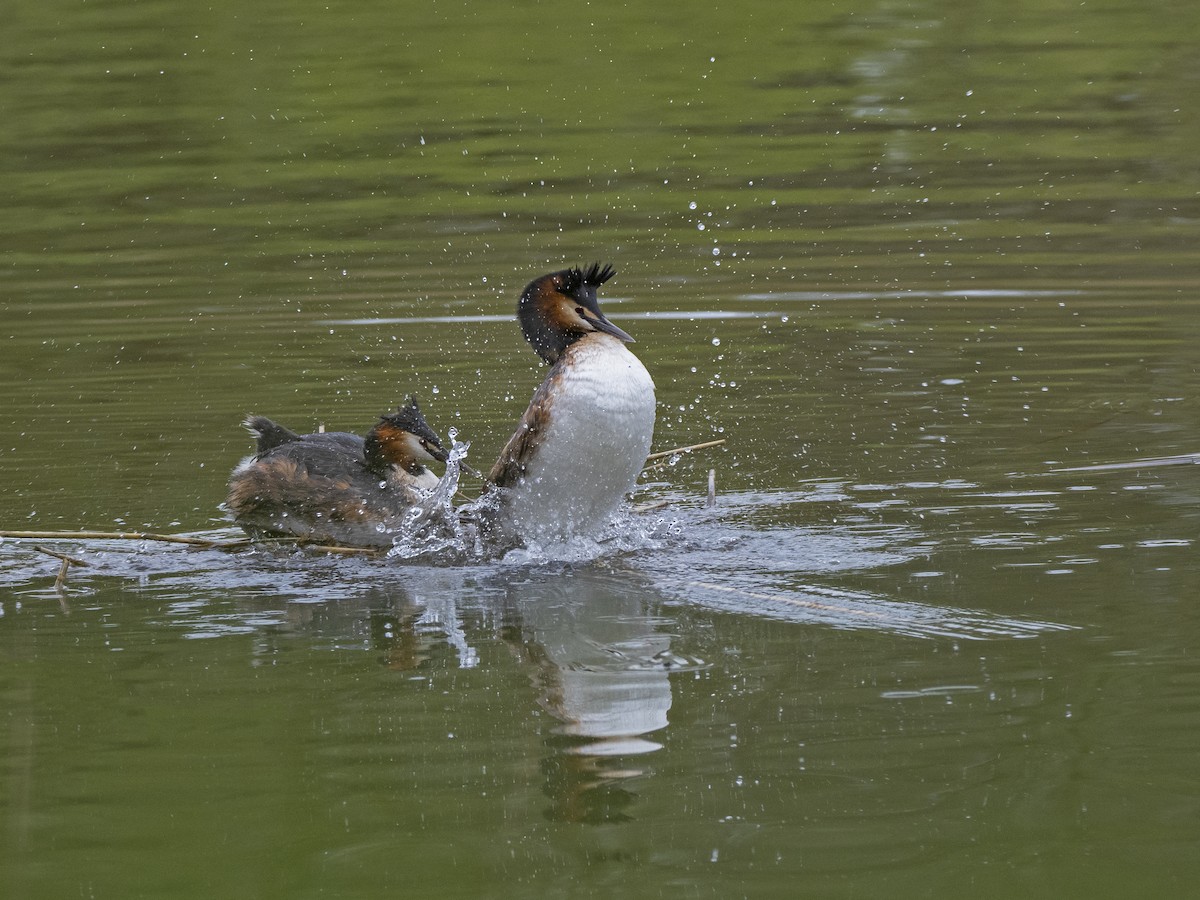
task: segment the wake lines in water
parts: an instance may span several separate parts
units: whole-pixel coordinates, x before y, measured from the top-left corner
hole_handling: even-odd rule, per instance
[[[1007,617],[963,609],[897,600],[865,593],[810,586],[798,591],[762,591],[705,581],[685,582],[688,600],[711,609],[801,623],[821,624],[836,628],[878,630],[924,638],[944,637],[971,640],[1029,638],[1051,633],[1077,630],[1079,626],[1029,619]]]

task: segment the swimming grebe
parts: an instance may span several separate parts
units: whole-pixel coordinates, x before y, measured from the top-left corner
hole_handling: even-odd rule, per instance
[[[613,267],[596,264],[585,270],[576,267],[545,275],[531,282],[521,295],[517,313],[525,338],[551,367],[488,477],[499,489],[499,525],[511,538],[524,543],[556,541],[594,533],[608,521],[624,496],[632,490],[650,448],[655,418],[654,382],[641,362],[625,346],[634,339],[604,316],[597,303],[597,288],[613,276]]]
[[[257,437],[256,453],[242,461],[231,475],[226,506],[236,521],[251,537],[296,536],[319,542],[363,546],[387,546],[409,512],[425,493],[438,485],[438,477],[424,465],[428,461],[447,461],[448,454],[437,435],[428,426],[415,400],[410,399],[395,412],[383,416],[365,437],[339,432],[300,435],[263,417],[251,416],[242,424]]]

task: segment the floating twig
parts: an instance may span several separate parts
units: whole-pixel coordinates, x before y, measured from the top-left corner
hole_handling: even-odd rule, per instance
[[[308,538],[297,536],[279,536],[255,540],[248,537],[226,540],[199,538],[189,536],[142,532],[52,531],[0,531],[0,538],[24,538],[48,540],[106,540],[151,541],[182,544],[206,549],[231,550],[274,544],[284,544],[338,554],[376,554],[383,552],[382,548],[327,544]],[[63,560],[68,564],[84,566],[91,565],[85,561],[36,545],[34,549]]]
[[[0,538],[22,538],[52,540],[137,540],[176,543],[213,549],[233,549],[251,545],[253,542],[248,538],[228,540],[217,540],[180,535],[140,532],[63,531],[7,531],[0,531]]]
[[[719,439],[664,451],[653,453],[646,457],[646,462],[648,463],[675,455],[713,447],[726,443],[726,439]]]
[[[54,589],[61,593],[64,589],[70,565],[76,565],[86,567],[90,565],[88,562],[47,548],[35,545],[34,550],[61,560],[61,564],[54,585]]]
[[[301,549],[320,551],[332,554],[349,555],[378,555],[386,552],[386,548],[374,547],[363,547],[344,545],[323,544],[317,541],[307,541],[303,539],[297,539],[292,542]]]
[[[672,450],[658,452],[647,457],[647,463],[642,469],[640,474],[646,474],[669,466],[674,458],[685,453],[721,445],[725,443],[725,439],[715,440],[687,447],[676,448]]]
[[[69,564],[85,567],[91,565],[87,561],[74,557],[37,545],[34,545],[35,550],[45,554],[59,559]]]

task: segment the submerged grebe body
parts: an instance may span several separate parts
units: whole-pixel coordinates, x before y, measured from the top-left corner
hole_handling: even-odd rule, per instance
[[[649,451],[655,419],[654,383],[644,366],[625,346],[634,339],[606,319],[599,309],[595,290],[614,274],[611,267],[596,264],[585,271],[575,268],[546,275],[530,283],[523,293],[517,311],[526,339],[551,368],[488,477],[500,491],[499,525],[511,538],[525,543],[561,541],[576,535],[594,534],[607,523],[624,497],[632,490]]]
[[[249,417],[244,424],[257,438],[256,453],[242,461],[231,476],[226,506],[236,521],[251,537],[294,536],[318,542],[363,546],[388,546],[405,518],[426,493],[438,485],[438,477],[424,465],[428,461],[446,461],[447,453],[436,434],[429,428],[414,399],[393,413],[383,416],[365,437],[341,432],[300,435],[263,417]]]

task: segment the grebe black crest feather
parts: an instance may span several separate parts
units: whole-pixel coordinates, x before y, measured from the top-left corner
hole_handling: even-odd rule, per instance
[[[563,293],[572,294],[584,285],[594,288],[598,288],[617,273],[613,265],[596,262],[584,271],[579,267],[573,267],[564,272],[564,282],[561,289]]]

